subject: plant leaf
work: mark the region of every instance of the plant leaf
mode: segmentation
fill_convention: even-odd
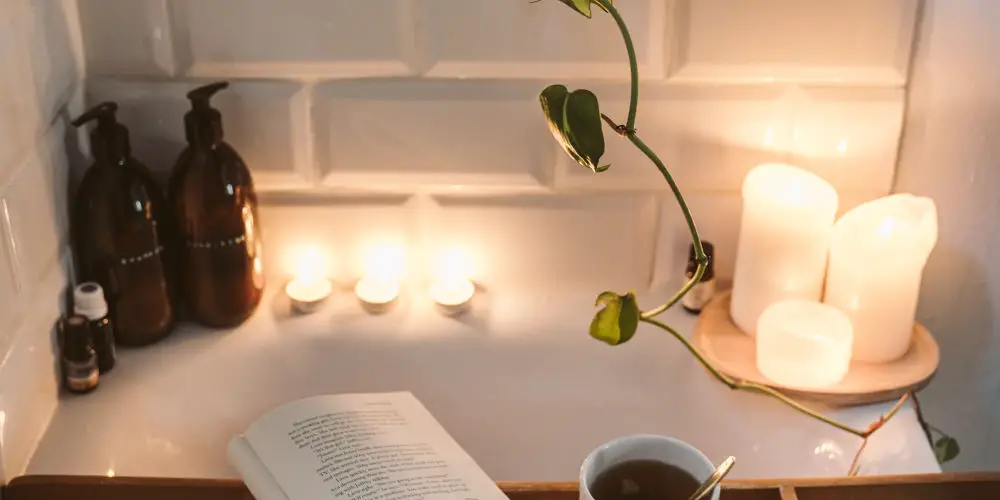
[[[569,95],[567,88],[562,85],[551,85],[542,91],[540,95],[540,102],[548,124],[551,133],[560,145],[573,159],[579,163],[584,163],[583,159],[576,151],[565,132],[564,120],[565,118],[564,108]]]
[[[550,132],[567,154],[578,163],[598,173],[608,169],[611,165],[600,165],[599,161],[605,150],[601,116],[596,96],[588,90],[578,90],[570,93],[564,85],[551,85],[542,91],[539,98]]]
[[[592,0],[559,0],[563,3],[567,5],[579,13],[583,15],[588,18],[592,18],[591,4]],[[603,5],[601,8],[603,9]]]
[[[960,453],[960,447],[956,439],[950,436],[941,436],[934,444],[934,451],[937,461],[942,464],[956,458]]]
[[[603,134],[602,121],[598,100],[595,94],[589,90],[581,89],[569,94],[564,107],[564,129],[577,155],[587,161],[580,163],[596,172],[606,171],[609,166],[600,166],[600,159],[605,151],[605,143]]]
[[[627,342],[633,337],[637,329],[640,312],[633,293],[629,293],[625,295],[620,295],[610,291],[605,291],[599,295],[596,301],[595,306],[605,305],[602,309],[597,312],[590,326],[590,335],[595,338],[613,346]]]

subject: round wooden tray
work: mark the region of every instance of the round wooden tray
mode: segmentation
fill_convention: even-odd
[[[940,357],[938,346],[926,328],[916,323],[911,347],[902,358],[886,364],[875,364],[852,362],[845,378],[839,384],[816,391],[807,391],[789,388],[773,382],[762,375],[757,369],[754,338],[740,330],[730,318],[730,291],[718,295],[702,310],[694,330],[694,343],[708,360],[723,373],[736,378],[767,385],[793,396],[834,405],[857,405],[894,400],[911,390],[917,390],[927,385],[937,369]]]

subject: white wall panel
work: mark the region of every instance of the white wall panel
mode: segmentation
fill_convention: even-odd
[[[169,9],[169,0],[78,0],[87,68],[90,74],[124,74],[169,75],[175,72],[177,63],[173,47]]]
[[[190,70],[193,75],[256,77],[261,76],[289,77],[398,75],[410,72],[407,62],[415,56],[414,0],[282,0],[173,0],[178,50],[192,63]]]
[[[640,89],[640,104],[636,125],[639,137],[660,157],[682,189],[697,191],[737,191],[747,170],[762,162],[785,159],[791,127],[791,114],[786,92],[779,88],[646,86]],[[561,157],[556,179],[556,188],[612,190],[668,190],[669,186],[653,163],[629,141],[605,127],[606,154],[602,162],[613,165],[607,172],[595,174],[573,162],[568,156]],[[627,89],[620,87],[612,89],[599,87],[594,89],[601,98],[602,110],[618,122],[624,122],[627,115]]]
[[[222,112],[225,137],[241,155],[252,172],[257,188],[264,191],[301,188],[308,185],[313,176],[307,136],[307,96],[302,85],[289,82],[240,80],[216,95],[211,102]],[[88,106],[110,99],[119,103],[119,121],[129,127],[134,155],[162,179],[167,177],[172,170],[179,155],[186,145],[183,116],[192,107],[185,94],[208,81],[177,81],[161,82],[133,80],[93,79],[88,84]]]
[[[438,210],[429,226],[428,254],[433,255],[443,248],[456,247],[462,249],[472,258],[472,275],[486,286],[544,286],[554,288],[586,283],[612,288],[645,287],[650,280],[655,237],[656,201],[650,196],[604,195],[518,195],[501,197],[477,197],[445,196],[437,197]]]
[[[400,190],[478,187],[487,190],[536,190],[548,175],[555,161],[556,147],[548,131],[537,101],[538,84],[496,82],[374,81],[360,80],[326,85],[316,89],[314,109],[317,156],[326,186]]]
[[[622,37],[612,17],[596,8],[590,20],[557,1],[512,1],[488,2],[473,0],[428,0],[425,19],[430,76],[512,78],[524,77],[549,78],[567,77],[626,78],[630,74]],[[623,17],[629,25],[643,77],[653,78],[662,77],[666,39],[667,0],[631,0],[618,6]]]
[[[831,88],[833,89],[812,89],[798,94],[793,98],[795,105],[792,135],[792,161],[819,174],[839,189],[852,191],[873,190],[888,192],[893,185],[905,105],[905,92],[901,89],[876,89],[864,90]]]
[[[672,63],[671,78],[678,81],[724,83],[770,82],[776,81],[818,84],[858,84],[900,86],[906,82],[911,47],[919,0],[678,0],[675,12],[676,51]]]

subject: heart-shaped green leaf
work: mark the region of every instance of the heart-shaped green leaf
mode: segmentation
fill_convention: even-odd
[[[540,102],[551,132],[563,149],[578,163],[596,172],[602,172],[611,165],[600,165],[600,159],[605,150],[601,116],[596,96],[588,90],[578,90],[571,93],[562,85],[553,85],[546,88],[540,95]]]
[[[602,120],[597,97],[592,91],[581,89],[569,94],[564,110],[564,121],[567,134],[577,153],[587,161],[584,165],[597,172],[605,171],[610,165],[599,166],[599,162],[605,151],[605,143],[603,135]]]
[[[960,447],[956,439],[950,436],[942,436],[934,444],[934,451],[937,461],[942,464],[956,458],[960,452]]]
[[[640,312],[634,294],[619,295],[614,292],[606,291],[599,295],[595,305],[599,306],[603,304],[604,308],[597,312],[590,326],[590,335],[595,338],[613,346],[627,342],[633,337],[637,329]]]
[[[592,18],[591,3],[595,4],[604,11],[608,10],[599,2],[592,0],[559,0],[581,14],[588,18]],[[613,3],[612,0],[606,0],[609,4]]]

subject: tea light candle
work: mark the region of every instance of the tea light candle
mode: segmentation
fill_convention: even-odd
[[[475,293],[475,286],[469,278],[471,258],[459,249],[452,248],[444,251],[439,256],[436,272],[436,277],[429,290],[429,294],[436,304],[441,313],[450,316],[458,315],[467,311],[471,305],[471,301]]]
[[[748,174],[743,185],[743,210],[738,244],[730,313],[736,325],[746,333],[754,335],[761,312],[773,303],[789,299],[820,300],[822,292],[830,237],[838,203],[837,193],[829,183],[816,175],[797,167],[781,164],[765,164],[757,167]]]
[[[850,320],[839,309],[814,301],[794,299],[775,303],[767,308],[759,317],[756,336],[756,361],[758,369],[765,377],[782,386],[799,389],[816,389],[831,386],[841,381],[848,372],[852,350],[853,332]]]
[[[460,314],[468,310],[475,292],[475,286],[469,279],[456,278],[455,279],[439,280],[431,285],[429,292],[441,312],[446,315],[452,316]]]
[[[405,271],[405,252],[400,245],[383,245],[368,248],[365,258],[365,270],[362,277],[355,286],[355,293],[364,309],[373,314],[380,314],[388,311],[395,303],[401,289],[401,281]]]
[[[288,283],[285,289],[286,295],[290,298],[292,309],[298,313],[307,314],[315,311],[324,300],[329,297],[333,290],[333,286],[330,280],[326,278],[322,260],[317,249],[308,247],[297,259],[298,270],[295,279]]]
[[[929,255],[936,243],[938,230],[935,204],[931,199],[905,194],[896,194],[860,205],[843,216],[835,225],[824,302],[839,309],[849,317],[854,327],[854,359],[865,362],[888,362],[902,357],[910,347],[923,269]]]

